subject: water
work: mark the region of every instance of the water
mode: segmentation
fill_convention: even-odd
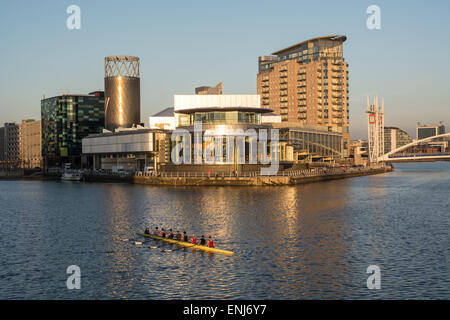
[[[96,184],[61,182],[0,181],[0,299],[344,299],[401,298],[450,299],[450,199],[450,162],[442,163],[422,163],[397,165],[394,173],[304,185],[275,187],[157,187],[121,184]],[[156,224],[198,234],[213,235],[217,247],[235,251],[232,257],[184,249],[171,252],[161,252],[163,248],[174,249],[173,245],[147,240],[142,247],[120,239],[134,237],[134,231],[142,231],[147,225],[153,228]],[[81,269],[81,290],[68,290],[66,269],[69,265],[78,265]],[[368,276],[366,270],[369,265],[378,265],[381,270],[381,290],[368,290],[366,283]]]

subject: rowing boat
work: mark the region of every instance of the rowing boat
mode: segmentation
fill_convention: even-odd
[[[136,232],[137,235],[157,240],[161,240],[170,243],[176,244],[181,246],[190,248],[195,249],[197,249],[209,252],[220,253],[228,255],[233,255],[233,252],[231,251],[215,248],[213,248],[197,244],[193,244],[188,242],[180,241],[172,239],[165,238],[149,234],[140,233]]]

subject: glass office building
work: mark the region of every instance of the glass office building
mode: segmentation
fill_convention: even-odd
[[[187,125],[193,126],[196,120],[206,124],[261,124],[261,114],[256,112],[229,111],[210,111],[208,112],[195,112],[189,115],[189,124]]]
[[[441,123],[433,125],[425,125],[419,124],[416,130],[417,139],[421,140],[430,137],[442,134],[446,133],[445,132],[445,127],[443,123],[441,121]]]
[[[96,91],[86,95],[67,95],[57,96],[41,100],[42,138],[42,153],[44,160],[46,166],[61,165],[62,161],[67,162],[71,162],[78,166],[80,165],[80,156],[82,152],[82,139],[90,134],[101,133],[104,127],[104,93],[100,91]]]

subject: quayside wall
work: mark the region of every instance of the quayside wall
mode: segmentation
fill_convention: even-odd
[[[134,176],[134,184],[177,186],[263,186],[292,185],[301,184],[347,178],[384,173],[393,171],[393,167],[383,167],[381,168],[369,168],[357,170],[350,170],[342,172],[327,172],[303,174],[282,175],[274,176],[237,176],[233,177],[227,176],[199,176],[195,177],[179,176],[152,176],[138,175]]]

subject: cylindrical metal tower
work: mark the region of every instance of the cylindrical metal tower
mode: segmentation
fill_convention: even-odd
[[[129,128],[140,123],[140,86],[139,63],[139,58],[131,56],[110,56],[105,58],[105,129],[112,131],[118,127]]]

